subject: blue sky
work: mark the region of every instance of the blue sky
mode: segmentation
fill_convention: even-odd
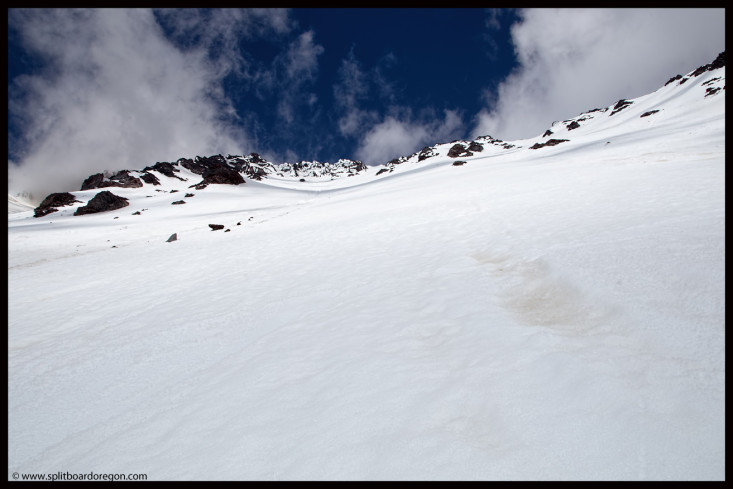
[[[43,180],[75,189],[78,180],[96,171],[141,168],[151,163],[198,155],[260,153],[274,162],[307,160],[332,161],[344,156],[377,165],[431,144],[488,134],[506,140],[537,136],[554,121],[657,89],[670,77],[711,61],[724,47],[724,11],[720,9],[685,10],[467,9],[272,9],[179,10],[119,9],[83,10],[8,10],[9,183],[16,188]]]

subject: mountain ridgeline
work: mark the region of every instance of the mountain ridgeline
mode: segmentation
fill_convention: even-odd
[[[96,201],[91,201],[102,192],[93,195],[86,191],[113,188],[155,188],[159,192],[168,192],[166,182],[187,182],[186,187],[201,191],[212,185],[243,185],[248,181],[278,181],[307,188],[309,183],[327,181],[360,175],[366,178],[383,178],[396,171],[433,162],[440,164],[452,162],[454,166],[463,166],[468,158],[494,156],[519,151],[534,151],[570,143],[576,134],[602,129],[604,121],[617,122],[620,113],[630,114],[639,100],[638,114],[634,113],[633,120],[652,120],[664,110],[664,105],[647,106],[642,102],[645,97],[631,100],[622,99],[607,107],[589,110],[571,119],[556,122],[539,137],[513,142],[506,142],[487,135],[471,140],[460,140],[428,146],[408,156],[402,156],[377,166],[369,166],[358,160],[340,159],[334,163],[311,161],[275,164],[253,152],[247,155],[229,155],[197,156],[193,158],[180,158],[174,162],[157,162],[140,170],[123,170],[112,173],[97,173],[84,180],[77,195],[68,192],[49,194],[35,210],[34,217],[43,217],[56,211],[61,207],[82,203],[74,216],[117,209],[126,204],[108,190]],[[703,65],[684,76],[677,75],[669,79],[659,90],[677,90],[683,86],[687,89],[699,83],[700,99],[715,97],[725,90],[725,72],[719,71],[725,67],[725,54],[723,50],[712,63]],[[716,72],[697,82],[690,82],[708,72]],[[627,119],[622,123],[628,123],[633,119]],[[181,199],[176,204],[186,203]]]

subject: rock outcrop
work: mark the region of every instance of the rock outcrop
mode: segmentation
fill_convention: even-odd
[[[88,202],[86,206],[79,207],[74,214],[74,216],[96,213],[109,211],[118,209],[129,205],[128,199],[116,195],[109,191],[102,191],[97,194]]]
[[[539,149],[546,146],[554,146],[563,142],[566,142],[570,140],[564,139],[551,139],[543,143],[535,143],[534,145],[530,146],[530,149]]]
[[[612,116],[617,113],[631,105],[633,102],[628,100],[622,99],[620,99],[614,106],[612,111],[609,115],[609,117]]]
[[[245,183],[244,179],[236,170],[224,165],[218,165],[205,169],[202,174],[203,179],[200,183],[192,186],[198,190],[201,190],[210,184],[224,184],[237,185]]]
[[[58,211],[58,207],[68,206],[74,203],[81,203],[73,194],[66,192],[62,193],[53,193],[47,196],[34,210],[34,217],[41,217],[49,214]]]

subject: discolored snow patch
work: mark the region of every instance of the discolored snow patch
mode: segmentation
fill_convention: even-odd
[[[552,270],[548,263],[541,258],[530,259],[513,255],[510,251],[479,252],[472,255],[475,260],[484,265],[499,283],[497,298],[500,305],[512,313],[522,322],[530,325],[547,327],[558,333],[566,335],[583,335],[590,334],[605,320],[611,316],[612,308],[591,297],[573,283]]]

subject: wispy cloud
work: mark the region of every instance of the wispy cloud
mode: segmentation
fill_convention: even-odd
[[[282,72],[282,76],[276,77],[280,90],[278,106],[278,112],[284,121],[289,124],[294,121],[294,112],[298,105],[313,107],[317,99],[315,94],[307,91],[307,86],[316,78],[318,70],[318,57],[324,52],[324,48],[315,41],[313,31],[306,31],[290,44],[286,52],[279,56],[274,62],[276,72]]]
[[[370,90],[370,81],[368,75],[362,68],[355,56],[352,47],[347,56],[341,61],[341,65],[338,71],[338,81],[333,88],[334,98],[337,109],[341,115],[338,121],[339,130],[342,136],[351,136],[357,134],[367,124],[373,124],[378,119],[378,113],[374,110],[366,110],[361,107],[363,101],[368,98]]]
[[[571,117],[591,108],[608,105],[619,99],[636,97],[659,88],[670,76],[691,70],[713,59],[725,47],[725,22],[723,9],[532,9],[519,12],[520,21],[512,26],[512,37],[519,66],[499,87],[495,97],[487,97],[490,103],[480,111],[476,118],[473,136],[490,134],[503,139],[517,139],[540,135],[553,121]],[[490,15],[486,23],[493,28],[497,26]]]

